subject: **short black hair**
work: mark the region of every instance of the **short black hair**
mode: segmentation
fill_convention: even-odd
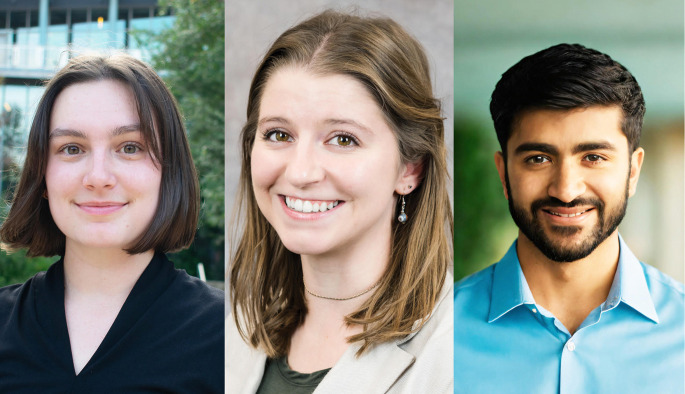
[[[505,72],[497,84],[491,98],[490,110],[501,149],[506,158],[506,146],[514,125],[520,115],[527,110],[542,109],[554,109],[565,110],[595,106],[618,106],[623,109],[622,131],[626,135],[631,154],[639,145],[645,106],[641,89],[633,75],[623,66],[604,53],[576,44],[558,44],[524,58]]]

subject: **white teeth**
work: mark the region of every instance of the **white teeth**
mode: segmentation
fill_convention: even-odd
[[[578,216],[586,212],[588,211],[586,211],[570,214],[563,214],[552,211],[550,211],[550,213],[557,216],[569,218]]]
[[[303,200],[292,198],[285,196],[285,202],[288,208],[298,212],[309,213],[324,212],[333,208],[338,205],[339,201],[334,201],[329,203],[321,202],[314,202],[307,200]]]

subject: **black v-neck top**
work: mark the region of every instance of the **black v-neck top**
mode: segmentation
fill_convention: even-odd
[[[62,259],[55,263],[45,272],[39,273],[23,284],[0,288],[0,393],[223,393],[224,339],[224,293],[179,270],[162,254],[156,254],[134,286],[111,327],[95,353],[79,374],[75,376],[64,308],[64,272]]]

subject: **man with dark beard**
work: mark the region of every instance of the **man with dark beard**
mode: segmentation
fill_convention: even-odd
[[[624,215],[628,198],[635,193],[645,152],[639,144],[645,106],[640,87],[629,71],[606,55],[579,45],[560,44],[526,57],[503,74],[492,95],[490,108],[501,150],[494,157],[512,217],[519,228],[519,236],[500,262],[461,281],[455,287],[455,353],[455,392],[476,393],[683,393],[685,363],[684,286],[640,261],[631,252],[616,230]]]

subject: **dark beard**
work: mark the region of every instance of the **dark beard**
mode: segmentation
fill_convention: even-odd
[[[530,213],[515,204],[512,195],[506,167],[505,168],[505,176],[509,209],[514,222],[523,233],[548,259],[558,262],[571,262],[585,258],[590,254],[610,235],[615,231],[625,215],[629,193],[629,185],[627,179],[623,201],[611,212],[605,212],[605,203],[598,198],[578,198],[566,204],[557,198],[551,197],[536,200],[531,204]],[[554,241],[547,236],[538,216],[541,207],[564,207],[569,208],[582,205],[592,206],[597,210],[598,222],[592,230],[591,234],[586,237],[580,244],[566,247]],[[550,230],[560,236],[571,236],[581,231],[583,227],[575,226],[552,226]]]

